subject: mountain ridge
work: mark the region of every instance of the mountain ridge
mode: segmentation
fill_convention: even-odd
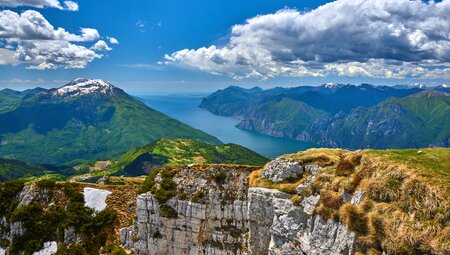
[[[163,137],[172,138],[194,138],[210,143],[221,143],[218,139],[176,120],[149,107],[117,88],[97,80],[84,80],[75,81],[57,89],[43,91],[34,94],[30,97],[24,97],[22,92],[18,98],[12,99],[0,108],[0,122],[5,124],[0,127],[0,157],[6,157],[38,163],[65,164],[73,160],[86,159],[86,160],[99,159],[120,154],[136,146],[142,146]],[[94,86],[89,86],[86,82],[94,81]],[[81,82],[81,86],[75,86]]]
[[[331,147],[339,147],[351,149],[374,148],[398,148],[440,146],[449,147],[450,131],[447,127],[450,122],[446,116],[450,114],[449,105],[445,88],[421,89],[416,86],[401,89],[385,86],[376,86],[368,84],[362,84],[358,86],[347,84],[325,84],[317,87],[305,86],[290,88],[277,88],[260,91],[251,91],[247,89],[236,87],[231,87],[218,91],[203,99],[200,107],[206,109],[215,114],[232,117],[239,119],[238,128],[254,131],[272,136],[290,138]],[[420,107],[427,108],[431,102],[437,100],[435,107],[428,112],[420,111]],[[286,104],[288,98],[297,104]],[[415,114],[422,114],[422,119],[417,118]],[[401,110],[405,115],[394,113]]]

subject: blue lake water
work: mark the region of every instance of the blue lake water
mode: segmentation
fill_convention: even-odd
[[[202,99],[205,95],[155,95],[153,96],[139,96],[139,98],[149,106],[171,117],[181,121],[195,128],[203,131],[216,137],[225,143],[233,143],[241,145],[253,150],[265,156],[272,158],[284,154],[297,152],[310,148],[317,147],[317,145],[298,141],[292,139],[278,138],[239,129],[234,126],[240,121],[233,118],[215,115],[206,110],[202,109],[198,107]]]

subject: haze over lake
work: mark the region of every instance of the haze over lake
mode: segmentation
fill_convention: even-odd
[[[215,136],[223,142],[239,144],[257,152],[263,155],[271,158],[288,153],[293,153],[315,147],[319,147],[317,145],[303,142],[291,139],[278,138],[239,129],[234,126],[240,121],[233,118],[215,115],[204,109],[199,108],[202,98],[208,95],[155,95],[139,96],[147,105],[157,110],[183,122],[193,127],[201,130]]]

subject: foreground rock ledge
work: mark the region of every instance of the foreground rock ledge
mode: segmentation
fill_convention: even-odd
[[[274,189],[258,188],[250,188],[248,181],[249,171],[236,171],[235,166],[212,166],[208,169],[200,171],[195,171],[187,167],[179,172],[174,178],[178,189],[182,189],[192,194],[201,191],[205,193],[204,199],[196,202],[188,201],[188,198],[174,197],[162,204],[149,192],[138,196],[137,200],[136,219],[133,226],[121,230],[121,243],[127,248],[140,255],[149,254],[255,254],[354,254],[355,234],[347,230],[341,223],[330,220],[326,221],[321,216],[313,214],[314,208],[320,197],[314,196],[309,197],[296,207],[290,199],[291,195]],[[176,212],[177,217],[161,217],[161,208],[172,207]],[[218,184],[214,178],[220,172],[226,172],[225,182]],[[303,169],[303,165],[297,167]]]

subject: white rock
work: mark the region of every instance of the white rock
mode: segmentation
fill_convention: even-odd
[[[37,252],[34,252],[33,255],[49,255],[53,254],[57,252],[57,242],[53,242],[55,241],[51,242],[48,242],[44,243],[44,248],[41,250]]]
[[[307,214],[309,215],[313,215],[315,208],[318,203],[320,199],[320,195],[316,195],[318,196],[311,196],[304,198],[300,205],[303,207],[303,211]]]
[[[290,178],[299,178],[303,173],[303,166],[298,162],[285,158],[277,158],[269,163],[264,169],[260,175],[262,177],[270,180],[273,182],[280,182],[286,180]]]
[[[106,203],[106,199],[108,195],[112,193],[112,192],[105,190],[98,189],[92,188],[86,187],[88,188],[84,188],[84,194],[85,206],[95,210],[96,211],[101,211],[105,209],[107,205]]]
[[[356,191],[353,196],[351,200],[351,204],[353,205],[357,205],[361,203],[364,197],[365,193],[364,191]]]

